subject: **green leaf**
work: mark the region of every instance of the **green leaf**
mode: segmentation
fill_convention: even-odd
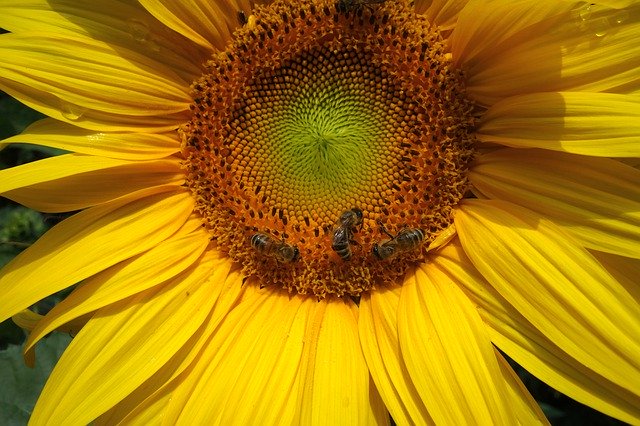
[[[40,236],[45,232],[47,227],[44,222],[43,216],[39,213],[21,206],[12,206],[8,207],[0,208],[0,267],[10,260],[23,250],[33,243]]]
[[[30,124],[36,120],[45,117],[42,114],[27,107],[12,97],[4,95],[0,95],[0,119],[0,139],[3,139],[21,132]]]
[[[8,426],[15,425],[26,425],[38,397],[55,364],[71,340],[70,336],[59,333],[54,333],[37,344],[36,350],[36,366],[32,370],[24,364],[21,351],[21,347],[13,345],[0,352],[0,397],[0,425]]]

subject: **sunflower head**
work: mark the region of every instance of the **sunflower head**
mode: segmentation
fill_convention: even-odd
[[[251,23],[238,29],[226,50],[212,57],[202,78],[193,84],[192,120],[182,128],[184,167],[199,210],[219,247],[243,265],[247,274],[258,276],[265,285],[274,284],[299,293],[350,295],[356,296],[374,286],[395,281],[412,264],[425,259],[426,243],[384,260],[374,254],[373,248],[407,229],[421,229],[427,242],[452,222],[452,208],[464,195],[467,185],[465,172],[473,153],[473,106],[465,96],[461,72],[453,67],[439,32],[402,2],[367,5],[346,5],[333,1],[293,3],[279,0],[268,7],[257,7]],[[298,250],[297,262],[259,250],[250,240],[264,234],[273,250]],[[345,226],[341,217],[356,208],[362,216],[358,226]]]

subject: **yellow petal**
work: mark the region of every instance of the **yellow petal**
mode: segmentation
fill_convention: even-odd
[[[414,3],[414,8],[417,13],[423,13],[430,7],[433,2],[433,0],[414,0],[413,5]]]
[[[14,33],[32,34],[37,33],[49,33],[74,37],[82,36],[130,49],[172,68],[186,81],[193,81],[201,73],[201,65],[206,58],[204,49],[197,49],[193,43],[171,30],[148,14],[137,2],[125,2],[114,0],[93,0],[89,8],[85,3],[77,2],[40,0],[4,0],[0,5],[0,27]]]
[[[612,9],[586,2],[562,16],[557,22],[543,21],[539,24],[524,28],[510,39],[501,44],[486,43],[486,35],[478,31],[472,36],[466,36],[473,44],[485,47],[482,60],[465,67],[467,74],[467,90],[471,97],[486,105],[490,105],[503,98],[523,94],[538,92],[577,91],[622,93],[637,93],[640,88],[640,46],[637,42],[640,26],[640,5],[636,2],[629,9]],[[490,13],[496,28],[500,30],[514,26],[521,28],[516,22],[503,20],[514,2],[504,2],[503,10]],[[554,8],[574,7],[574,2],[544,2]],[[516,3],[537,12],[541,3],[524,1]],[[478,19],[488,13],[481,12],[476,16],[469,14],[469,20]],[[466,34],[466,27],[460,19],[459,27]],[[494,2],[488,9],[493,9],[498,2]]]
[[[303,357],[304,363],[301,367],[300,390],[301,396],[300,416],[296,419],[295,424],[364,424],[370,410],[369,391],[369,375],[361,349],[358,335],[357,312],[350,300],[332,299],[320,302],[327,306],[317,311],[320,315],[313,316],[306,333],[307,348]]]
[[[391,418],[387,409],[371,377],[369,379],[369,406],[362,424],[382,426],[391,426]],[[395,425],[398,423],[392,423]]]
[[[590,3],[591,5],[606,6],[612,8],[627,8],[637,3],[637,0],[598,0],[597,3]],[[576,3],[574,0],[563,0],[567,1]]]
[[[233,263],[226,257],[225,264],[216,266],[210,280],[212,284],[210,298],[210,302],[215,306],[200,328],[176,355],[172,358],[153,376],[105,414],[103,420],[105,424],[117,424],[121,421],[125,424],[148,424],[146,420],[161,415],[167,421],[166,411],[174,397],[176,391],[186,384],[190,384],[199,377],[196,372],[200,368],[206,368],[207,364],[201,361],[204,353],[203,349],[210,344],[211,336],[238,300],[243,291],[243,277],[237,267],[230,271]]]
[[[12,316],[12,321],[21,328],[30,332],[40,326],[45,317],[30,310],[26,309]],[[76,335],[91,317],[92,313],[80,316],[79,316],[57,327],[51,328],[48,332],[55,331]],[[25,354],[25,358],[31,360],[35,360],[35,354]],[[28,366],[33,368],[34,364],[30,362],[25,362]]]
[[[469,174],[471,184],[487,198],[506,200],[525,207],[553,220],[569,231],[587,247],[631,257],[640,257],[640,171],[611,159],[582,156],[538,150],[524,150],[504,149],[478,157]]]
[[[16,34],[4,34],[0,39],[0,55],[4,58],[0,63],[0,88],[27,105],[53,118],[94,130],[163,131],[174,129],[188,117],[188,107],[191,101],[189,94],[189,83],[181,79],[170,69],[145,56],[122,47],[116,48],[107,43],[88,38],[51,35],[43,36]]]
[[[192,266],[196,262],[207,246],[209,242],[208,234],[201,229],[193,233],[165,240],[146,252],[133,258],[116,265],[87,279],[67,297],[50,311],[30,335],[24,347],[24,351],[29,351],[37,341],[53,330],[75,318],[97,310],[108,305],[124,299],[153,287],[173,278]]]
[[[541,93],[508,98],[492,106],[482,117],[477,134],[479,140],[520,148],[541,148],[593,156],[616,157],[640,157],[640,99],[636,96],[599,93],[561,92],[563,93]]]
[[[617,281],[621,283],[633,297],[640,301],[640,288],[637,281],[640,276],[640,259],[634,259],[596,251],[590,251],[594,256],[607,270],[610,273],[615,277]]]
[[[87,424],[116,404],[160,369],[185,343],[204,321],[211,309],[210,295],[214,284],[207,280],[213,271],[212,261],[207,267],[201,264],[188,270],[161,286],[148,290],[99,310],[70,344],[53,371],[34,410],[31,421],[37,424],[45,419],[52,424]]]
[[[628,165],[637,169],[640,169],[640,158],[636,157],[633,157],[629,158],[619,158],[618,161]]]
[[[507,385],[507,390],[516,416],[521,425],[549,424],[545,416],[537,402],[535,401],[518,376],[500,352],[496,349],[494,352],[502,372],[502,377]]]
[[[3,196],[35,210],[54,213],[79,210],[95,205],[104,203],[143,189],[163,185],[174,185],[177,189],[184,181],[184,174],[176,160],[130,161],[74,154],[68,154],[49,158],[4,170],[0,170],[0,192]]]
[[[365,295],[361,299],[358,325],[360,338],[364,355],[371,374],[378,390],[393,418],[397,424],[430,424],[434,423],[421,399],[401,356],[397,328],[397,310],[400,297],[401,287],[390,289],[378,290]]]
[[[440,232],[436,234],[434,238],[429,245],[428,250],[429,251],[437,250],[441,247],[445,246],[456,236],[457,232],[454,224],[450,224],[447,228]]]
[[[120,424],[119,422],[122,421],[122,424],[133,425],[161,425],[164,418],[164,413],[162,409],[167,404],[171,397],[171,394],[167,394],[164,399],[160,401],[151,408],[143,413],[140,413],[140,416],[125,419],[113,417],[111,412],[107,412],[102,416],[96,419],[92,424],[98,426]],[[151,378],[154,379],[155,375]]]
[[[28,309],[26,309],[12,316],[13,322],[21,328],[30,331],[34,329],[43,318],[44,316],[36,313]]]
[[[456,228],[465,251],[477,269],[525,318],[563,350],[580,362],[622,387],[640,395],[640,306],[628,293],[587,251],[560,228],[530,211],[506,202],[491,200],[477,200],[463,202],[455,217]]]
[[[180,151],[180,143],[176,132],[158,134],[154,133],[99,133],[84,129],[55,120],[47,118],[36,122],[27,128],[23,133],[6,139],[0,142],[0,149],[6,144],[18,144],[22,143],[46,146],[83,154],[128,160],[149,160],[165,158]]]
[[[487,282],[472,264],[457,241],[443,248],[430,262],[431,266],[441,270],[462,287],[476,305],[483,320],[489,328],[494,344],[534,375],[554,388],[576,400],[616,418],[631,423],[636,423],[640,417],[640,398],[596,373],[560,349],[551,340],[532,325]]]
[[[152,248],[175,232],[185,221],[193,209],[193,199],[188,193],[176,191],[154,195],[130,202],[125,199],[83,211],[58,224],[4,267],[0,276],[0,286],[3,290],[3,302],[0,306],[0,321],[29,306],[48,295],[72,285],[113,265]]]
[[[268,309],[266,313],[273,316],[261,325],[261,332],[246,329],[246,338],[236,342],[230,353],[225,355],[216,369],[215,379],[230,385],[226,390],[220,385],[218,392],[222,393],[221,405],[213,404],[221,407],[220,419],[223,424],[248,424],[257,419],[263,424],[290,423],[295,414],[295,406],[292,402],[304,340],[306,325],[313,304],[318,303],[309,297],[298,301],[295,297],[287,300],[283,310],[277,313]],[[288,295],[282,294],[280,298],[289,299]]]
[[[248,8],[239,6],[232,1],[218,1],[212,2],[204,0],[187,0],[179,2],[163,0],[141,0],[140,3],[154,16],[161,22],[178,33],[188,38],[199,45],[212,50],[217,49],[222,50],[230,38],[230,32],[239,25],[237,18],[237,11],[241,9],[245,10]]]
[[[295,385],[304,344],[304,336],[309,314],[316,302],[309,298],[294,297],[290,299],[288,295],[268,292],[253,300],[246,299],[243,303],[257,304],[251,319],[240,330],[235,330],[227,337],[236,336],[231,340],[219,340],[227,334],[221,330],[210,344],[219,348],[209,363],[209,367],[203,372],[186,403],[178,420],[191,424],[248,424],[255,420],[265,424],[291,424],[295,413]],[[234,310],[223,327],[234,318]]]
[[[427,265],[408,274],[403,284],[398,311],[398,325],[400,346],[405,363],[413,381],[436,424],[513,424],[516,420],[511,403],[506,396],[506,387],[488,335],[475,307],[455,284],[443,274]]]
[[[459,13],[467,4],[469,0],[437,0],[431,1],[423,0],[415,2],[415,9],[417,13],[424,14],[430,22],[439,27],[440,31],[445,31],[454,28],[457,22]]]
[[[453,58],[457,65],[463,67],[469,74],[468,78],[472,79],[478,71],[493,61],[497,53],[509,49],[518,43],[537,35],[537,31],[545,30],[566,19],[574,5],[567,3],[550,1],[544,2],[513,1],[493,2],[489,6],[485,0],[470,0],[460,13],[457,25],[452,34],[451,39]]]
[[[126,400],[122,402],[96,419],[91,423],[100,426],[104,425],[109,426],[118,424],[133,425],[161,425],[164,418],[164,410],[171,400],[172,394],[170,391],[153,401],[144,411],[137,411],[135,405],[129,406]],[[143,386],[152,383],[156,386],[158,381],[164,379],[155,373]]]
[[[225,407],[223,403],[226,395],[233,390],[233,383],[215,376],[218,365],[233,361],[244,364],[253,351],[257,357],[261,349],[257,342],[267,345],[263,331],[263,323],[268,322],[268,329],[279,328],[279,322],[285,323],[289,320],[290,326],[294,323],[295,313],[287,309],[288,299],[285,295],[271,294],[270,290],[260,290],[253,286],[245,288],[244,297],[225,317],[219,328],[209,340],[199,356],[180,381],[181,382],[174,392],[165,414],[165,424],[176,424],[181,417],[184,423],[195,424],[213,424],[220,416]],[[221,373],[227,375],[241,372],[235,365],[230,371]],[[301,300],[297,298],[292,303],[299,306]],[[275,342],[275,348],[282,348],[282,343]],[[297,368],[297,363],[292,364],[290,359],[290,367]],[[234,354],[238,359],[229,359]],[[267,346],[266,351],[271,352]]]

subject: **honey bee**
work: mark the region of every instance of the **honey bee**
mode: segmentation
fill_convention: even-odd
[[[354,243],[353,236],[356,230],[356,227],[361,226],[363,222],[363,212],[358,208],[353,208],[342,213],[339,218],[337,224],[338,226],[334,229],[332,243],[332,248],[342,259],[346,261],[350,260],[352,253],[350,245]]]
[[[268,257],[274,258],[277,261],[284,263],[295,262],[300,257],[299,250],[296,246],[285,243],[283,238],[281,242],[264,233],[256,233],[251,238],[251,246],[259,253]]]
[[[406,228],[402,230],[395,236],[391,235],[381,223],[379,223],[382,231],[390,237],[390,239],[383,242],[379,245],[376,243],[373,247],[373,254],[381,260],[386,260],[391,259],[402,253],[418,248],[424,239],[424,233],[421,229],[415,228]]]
[[[364,6],[370,7],[374,4],[382,4],[387,0],[338,0],[336,3],[336,10],[340,12],[345,13],[352,12],[357,10]]]

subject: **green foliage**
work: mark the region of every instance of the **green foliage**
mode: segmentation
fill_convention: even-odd
[[[624,423],[598,412],[587,406],[583,405],[552,388],[538,379],[505,355],[507,359],[524,384],[541,408],[543,412],[551,424],[555,426],[571,426],[578,425],[601,426],[613,426],[624,425]]]
[[[10,320],[0,323],[0,402],[0,425],[5,426],[26,424],[38,396],[53,367],[70,341],[70,337],[56,333],[42,340],[36,348],[36,365],[34,369],[28,368],[23,361],[20,344],[25,341],[25,333]],[[57,218],[37,212],[0,197],[0,267],[7,263],[34,242],[49,228],[57,222]],[[41,114],[24,106],[14,99],[0,93],[0,140],[22,132],[32,122],[43,117]],[[0,169],[11,167],[59,154],[60,150],[32,145],[19,144],[0,149]],[[53,305],[48,297],[44,302],[50,310]],[[35,309],[43,314],[47,309],[41,309],[39,304]],[[55,295],[56,301],[61,300],[61,295]]]
[[[43,115],[25,106],[13,98],[8,96],[0,96],[0,140],[22,132],[27,126],[38,119],[43,118]]]
[[[0,396],[0,425],[8,426],[13,425],[26,425],[35,404],[36,400],[42,389],[55,364],[70,341],[71,337],[58,333],[54,333],[40,342],[36,348],[36,366],[32,369],[27,367],[24,363],[20,347],[13,345],[6,350],[0,352]]]
[[[25,207],[17,206],[7,206],[0,209],[0,266],[2,266],[35,241],[46,230],[46,226],[44,222],[41,214]]]
[[[44,115],[25,106],[13,98],[0,92],[0,140],[13,136],[20,133],[31,124],[37,120],[44,118]],[[64,151],[54,148],[49,147],[25,144],[20,144],[14,146],[10,145],[4,148],[0,147],[0,169],[6,168],[22,164],[63,153]]]

